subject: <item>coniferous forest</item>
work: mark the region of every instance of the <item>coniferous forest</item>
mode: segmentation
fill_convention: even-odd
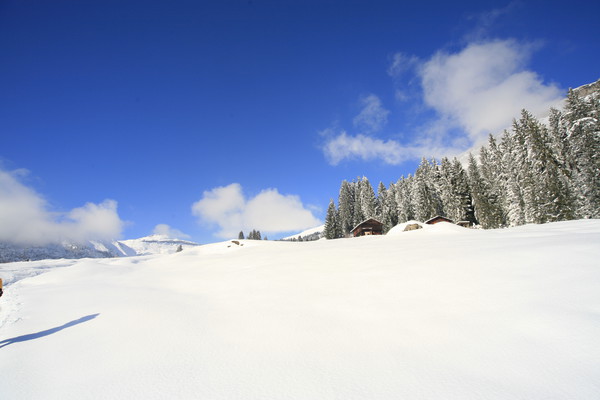
[[[404,176],[387,187],[382,183],[378,184],[377,195],[367,177],[341,183],[337,207],[331,199],[326,216],[324,235],[328,239],[344,237],[358,224],[371,217],[384,223],[384,233],[397,224],[411,220],[424,221],[437,215],[445,216],[455,221],[468,221],[483,228],[498,228],[533,223],[542,223],[585,218],[600,218],[600,81],[569,91],[563,110],[551,109],[547,120],[544,124],[525,110],[500,137],[489,136],[488,143],[475,154],[470,153],[465,166],[457,159],[442,158],[441,161],[423,159],[413,175]]]

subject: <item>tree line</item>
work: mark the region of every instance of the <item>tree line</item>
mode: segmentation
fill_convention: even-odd
[[[257,230],[253,229],[253,230],[249,232],[247,237],[245,237],[244,232],[240,231],[238,235],[238,239],[258,240],[268,240],[268,239],[265,235],[264,239],[263,239],[259,230]]]
[[[542,123],[526,110],[522,110],[520,118],[513,121],[512,127],[497,138],[490,134],[487,145],[481,147],[478,154],[469,154],[466,166],[457,159],[442,158],[441,161],[422,159],[414,174],[403,177],[386,187],[383,183],[379,183],[376,195],[368,179],[363,177],[350,182],[345,180],[341,183],[337,206],[331,199],[326,215],[324,236],[329,239],[347,236],[353,227],[369,218],[374,218],[384,223],[384,233],[397,224],[411,220],[424,221],[436,215],[443,215],[455,221],[468,221],[483,228],[498,228],[533,223],[542,223],[584,218],[600,218],[600,94],[597,89],[584,95],[570,89],[563,110],[551,109],[547,122]]]

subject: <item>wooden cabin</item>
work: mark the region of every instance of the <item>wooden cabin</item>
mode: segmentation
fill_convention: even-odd
[[[369,219],[364,221],[351,230],[352,235],[355,237],[359,236],[376,235],[383,235],[383,223],[380,222],[374,219]]]
[[[448,222],[454,224],[454,221],[442,216],[436,216],[424,222],[425,224],[429,224],[432,225],[441,222]]]

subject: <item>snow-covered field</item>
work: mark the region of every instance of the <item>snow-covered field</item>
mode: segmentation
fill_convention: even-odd
[[[176,254],[107,259],[61,260],[0,264],[0,276],[6,278],[5,294],[0,300],[0,399],[463,399],[600,399],[600,220],[585,220],[489,231],[471,230],[443,224],[411,232],[394,231],[388,236],[309,242],[242,241],[243,246],[228,242],[199,246]]]

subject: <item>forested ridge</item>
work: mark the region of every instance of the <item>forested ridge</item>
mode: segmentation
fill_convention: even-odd
[[[483,228],[494,228],[586,218],[600,218],[600,81],[569,91],[563,109],[551,109],[547,121],[542,123],[526,110],[514,121],[510,130],[505,130],[498,138],[490,134],[487,145],[482,147],[477,154],[469,154],[466,166],[457,159],[443,158],[439,161],[423,159],[414,174],[403,177],[386,187],[383,183],[378,183],[377,196],[367,177],[341,183],[337,205],[331,200],[327,211],[324,236],[331,239],[346,236],[354,226],[369,218],[374,218],[383,223],[385,232],[400,223],[412,220],[424,221],[436,215],[443,215],[455,221],[468,221]]]

